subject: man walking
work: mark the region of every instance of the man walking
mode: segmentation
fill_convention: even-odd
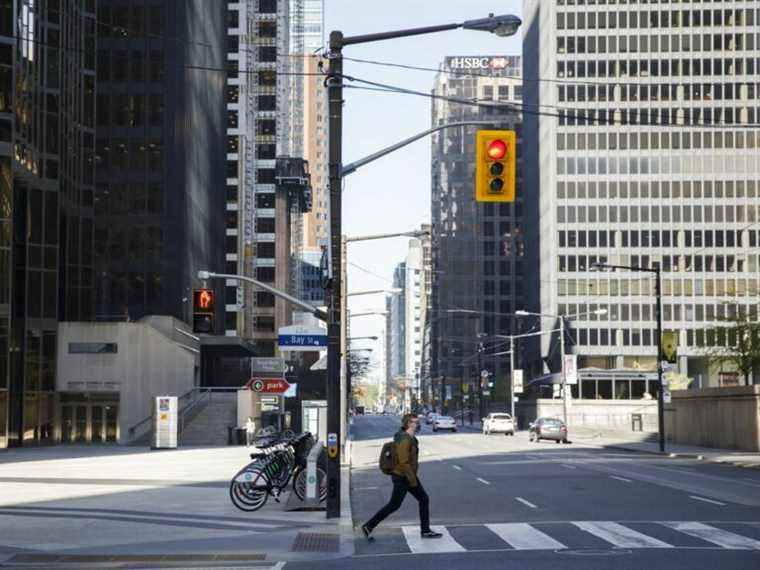
[[[378,524],[395,511],[399,509],[407,493],[411,493],[418,500],[420,521],[421,537],[433,539],[442,537],[442,533],[431,531],[429,519],[429,499],[417,475],[418,467],[418,441],[415,435],[420,421],[415,414],[405,414],[402,418],[402,427],[394,436],[395,452],[395,464],[391,476],[393,484],[393,491],[389,502],[361,527],[363,533],[368,540],[372,540],[371,533]]]

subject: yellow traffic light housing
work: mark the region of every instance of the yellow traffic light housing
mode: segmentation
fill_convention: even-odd
[[[516,131],[500,130],[481,130],[476,133],[476,155],[475,196],[477,202],[514,202],[516,193]]]

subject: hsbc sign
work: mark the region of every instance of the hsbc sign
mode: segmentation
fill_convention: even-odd
[[[501,56],[485,56],[481,57],[473,56],[464,56],[460,57],[446,57],[445,64],[449,70],[501,70],[509,68],[516,68],[519,64],[519,57],[511,56],[507,57]]]

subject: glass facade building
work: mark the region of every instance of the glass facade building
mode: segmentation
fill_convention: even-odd
[[[170,315],[190,323],[192,292],[198,270],[224,271],[224,193],[225,165],[223,153],[226,121],[225,102],[226,5],[221,2],[152,0],[100,0],[98,4],[96,188],[95,200],[96,320],[134,320],[149,314]],[[223,329],[223,304],[217,302],[216,330]],[[222,299],[222,286],[218,286],[218,298]]]
[[[525,113],[527,170],[532,199],[527,207],[531,265],[527,283],[530,310],[557,315],[572,315],[606,308],[606,315],[575,318],[568,343],[579,356],[578,367],[625,371],[655,371],[657,355],[654,280],[650,274],[591,272],[595,262],[662,269],[663,328],[677,339],[679,372],[692,380],[692,387],[707,386],[710,375],[704,347],[715,343],[706,329],[732,317],[758,319],[760,199],[760,105],[757,100],[760,89],[760,8],[756,1],[656,1],[525,0],[524,5],[524,68],[526,99],[546,113]],[[645,384],[629,384],[623,376],[621,382],[580,382],[582,398],[641,398]],[[534,373],[541,373],[541,357],[557,356],[557,338],[545,337],[533,351]]]
[[[95,3],[91,0],[58,3],[26,0],[0,0],[0,447],[52,442],[55,411],[55,380],[57,328],[58,320],[86,320],[92,317],[93,263],[93,186],[95,135]]]
[[[434,100],[431,124],[436,125],[469,120],[494,120],[494,127],[516,129],[518,137],[518,156],[516,201],[512,203],[476,203],[475,198],[475,132],[487,126],[473,126],[445,129],[432,135],[432,279],[427,321],[429,344],[429,379],[435,403],[440,405],[442,396],[448,406],[461,405],[459,398],[477,378],[475,354],[478,334],[512,334],[515,322],[507,315],[520,306],[525,293],[521,277],[524,271],[523,215],[524,191],[521,153],[522,133],[519,115],[511,109],[522,101],[521,61],[519,56],[457,56],[445,58],[435,82],[433,94],[456,99],[478,100],[475,106],[445,99]],[[483,365],[502,382],[507,370],[503,356],[484,360]]]

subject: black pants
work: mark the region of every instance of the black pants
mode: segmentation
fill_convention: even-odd
[[[407,479],[396,475],[392,475],[393,489],[391,497],[388,503],[382,508],[366,523],[370,530],[374,529],[377,525],[394,512],[400,508],[408,491],[417,499],[419,505],[420,527],[422,532],[430,531],[429,506],[429,498],[418,478],[416,487],[410,487]]]

